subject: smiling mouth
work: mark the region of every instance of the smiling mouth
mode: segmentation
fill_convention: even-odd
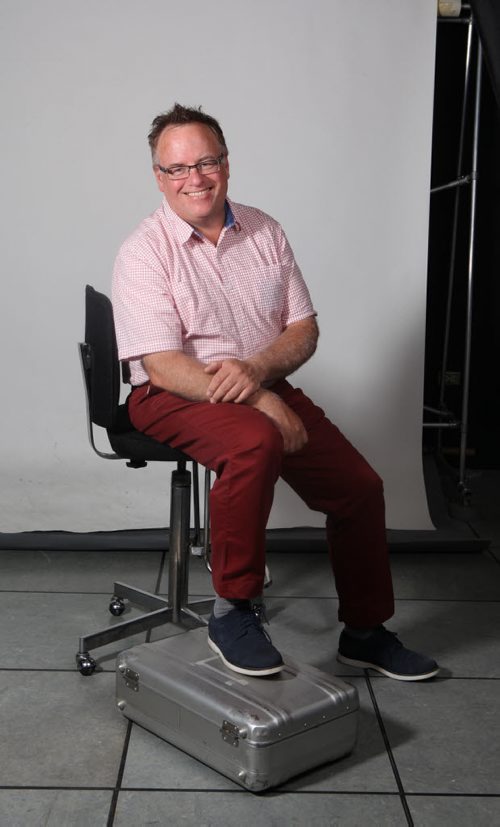
[[[189,192],[185,193],[185,195],[194,198],[201,198],[211,191],[211,188],[205,188],[205,189],[197,191]]]

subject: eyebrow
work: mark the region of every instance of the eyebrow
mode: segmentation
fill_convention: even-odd
[[[215,159],[220,156],[213,153],[207,153],[199,158],[196,163],[199,163],[205,160],[211,159]],[[166,165],[167,168],[178,166],[192,166],[184,162],[173,162]]]

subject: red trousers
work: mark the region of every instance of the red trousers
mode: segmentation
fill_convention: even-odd
[[[271,388],[300,416],[308,434],[308,442],[299,452],[284,455],[282,435],[268,417],[245,404],[193,402],[147,385],[135,388],[129,398],[129,414],[134,427],[189,454],[192,458],[217,473],[212,489],[210,506],[213,584],[218,595],[229,599],[254,598],[262,592],[265,565],[265,530],[272,504],[275,484],[280,475],[312,509],[325,513],[329,553],[339,599],[339,619],[352,627],[376,626],[392,616],[394,605],[385,529],[385,512],[382,481],[364,459],[316,405],[300,390],[281,380]]]

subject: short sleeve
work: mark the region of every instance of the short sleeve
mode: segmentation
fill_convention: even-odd
[[[284,297],[282,316],[282,323],[284,327],[308,317],[316,314],[311,299],[310,294],[299,267],[296,261],[291,247],[281,226],[277,224],[277,243],[282,270]]]
[[[125,242],[119,252],[115,262],[112,286],[112,299],[119,358],[123,360],[137,360],[147,354],[169,350],[182,350],[181,324],[170,289],[170,278],[164,264],[153,249],[147,249],[147,242],[143,241],[140,245]]]

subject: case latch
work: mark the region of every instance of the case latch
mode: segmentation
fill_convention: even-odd
[[[125,682],[126,686],[136,692],[139,691],[139,674],[133,670],[123,665],[119,667],[119,669]]]
[[[224,741],[232,746],[237,747],[239,744],[240,731],[237,725],[227,720],[224,720],[220,729],[221,734]]]

